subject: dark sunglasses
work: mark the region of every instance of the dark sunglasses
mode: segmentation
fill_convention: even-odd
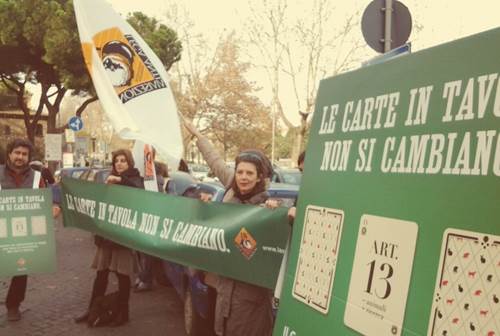
[[[237,160],[244,161],[253,161],[257,160],[260,163],[262,163],[262,160],[260,156],[254,153],[242,152],[237,156]]]

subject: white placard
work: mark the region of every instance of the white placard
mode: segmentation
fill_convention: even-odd
[[[332,296],[335,273],[340,244],[344,214],[342,210],[333,209],[309,205],[306,210],[304,221],[302,237],[293,288],[293,297],[320,312],[324,314],[328,313],[331,296]]]
[[[63,156],[63,167],[65,168],[69,167],[73,167],[74,165],[74,157],[73,153],[64,153]]]
[[[73,130],[69,129],[65,129],[65,141],[68,143],[74,143],[75,141],[75,132]]]
[[[48,132],[45,136],[45,160],[50,161],[60,161],[62,158],[62,134],[49,134]]]
[[[369,336],[401,335],[415,251],[418,228],[416,223],[402,220],[368,215],[363,215],[360,224],[357,243],[344,319],[346,325],[364,335]]]

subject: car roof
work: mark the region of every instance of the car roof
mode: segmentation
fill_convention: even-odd
[[[287,190],[294,191],[298,192],[301,186],[292,184],[280,183],[272,182],[270,185],[269,190]]]
[[[273,170],[276,170],[286,172],[299,172],[301,171],[297,168],[292,168],[276,167],[277,166],[273,167]]]
[[[194,177],[189,174],[185,172],[179,171],[169,173],[169,181],[167,187],[167,192],[172,194],[181,195],[184,193],[187,188],[197,183],[197,181]]]
[[[67,168],[62,168],[61,167],[60,172],[64,172],[69,173],[67,172],[81,171],[85,171],[91,169],[88,167],[65,167]]]

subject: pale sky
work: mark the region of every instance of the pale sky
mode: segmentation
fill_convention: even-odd
[[[412,33],[410,40],[413,45],[413,51],[421,50],[462,37],[477,33],[500,26],[500,20],[498,16],[500,12],[500,0],[401,0],[409,9],[414,21],[423,26],[422,31],[417,34]],[[195,31],[201,32],[210,40],[214,41],[224,29],[241,31],[243,22],[249,14],[248,5],[248,0],[214,0],[210,1],[202,0],[109,0],[116,11],[125,14],[132,11],[140,11],[155,17],[166,24],[164,12],[170,3],[177,3],[186,8],[190,17],[195,22]],[[331,0],[337,10],[335,15],[339,17],[339,23],[349,13],[358,10],[362,13],[364,9],[370,2],[369,0],[351,0],[337,1]],[[294,13],[297,17],[305,13],[304,8],[310,5],[311,0],[289,0],[290,13]],[[259,96],[268,105],[271,94],[265,78],[254,75],[252,79],[263,88]],[[293,123],[298,124],[298,115],[295,108],[291,108],[289,117]],[[370,57],[376,56],[376,52],[369,52]],[[255,4],[260,0],[252,0]]]

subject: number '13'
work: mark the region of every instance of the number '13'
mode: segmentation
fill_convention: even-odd
[[[380,266],[380,271],[388,273],[384,277],[380,277],[379,280],[383,280],[385,283],[385,291],[381,297],[376,289],[374,294],[381,299],[385,299],[390,296],[391,290],[391,285],[389,280],[393,275],[393,268],[390,264],[386,263],[382,263]],[[372,294],[372,287],[375,269],[376,260],[374,260],[366,265],[370,265],[370,270],[368,282],[366,290],[367,293]]]

